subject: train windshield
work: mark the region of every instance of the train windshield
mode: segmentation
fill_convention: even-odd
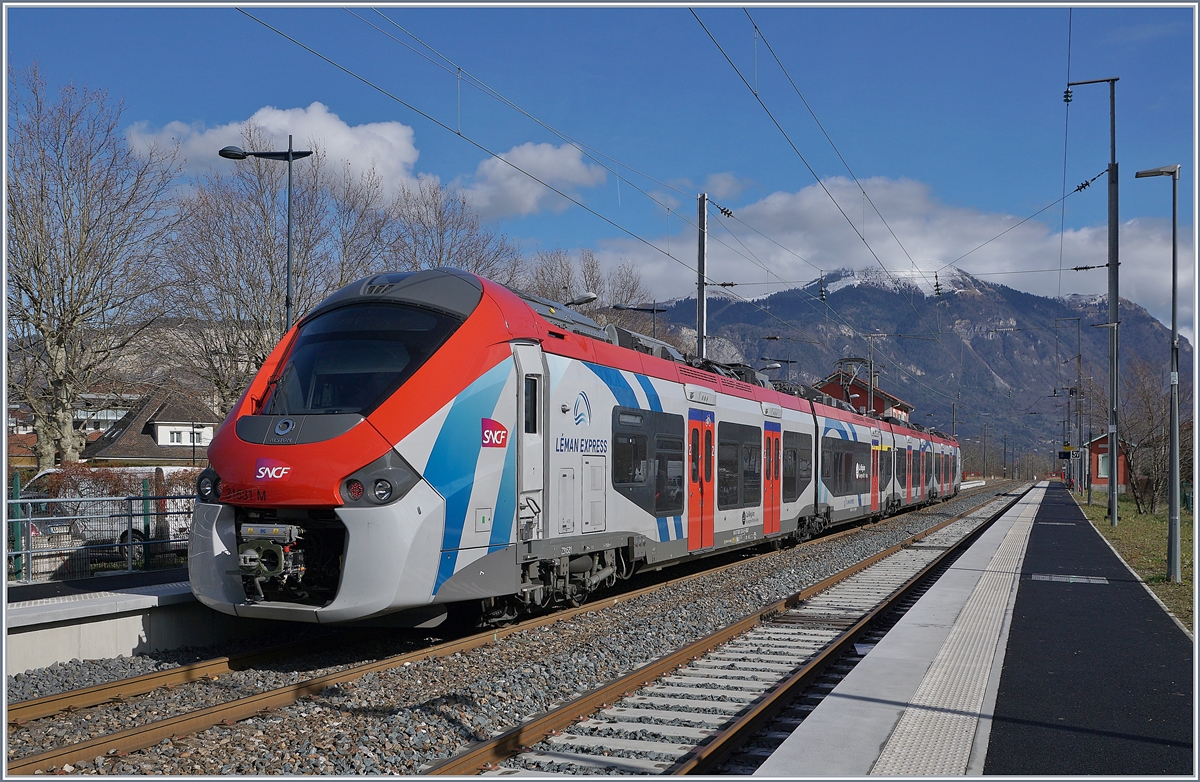
[[[370,302],[338,308],[320,315],[301,327],[281,372],[275,378],[260,413],[270,415],[338,414],[351,413],[367,415],[391,395],[431,356],[462,322],[452,316],[398,303]]]

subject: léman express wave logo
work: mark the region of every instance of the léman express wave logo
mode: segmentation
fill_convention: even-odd
[[[573,411],[574,417],[574,421],[577,426],[590,424],[591,416],[591,409],[589,400],[585,392],[581,391],[576,398]]]

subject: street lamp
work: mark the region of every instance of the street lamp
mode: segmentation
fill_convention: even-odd
[[[195,466],[196,450],[196,444],[204,429],[204,425],[192,421],[191,443],[192,449],[191,464]]]
[[[613,304],[613,309],[619,311],[632,311],[652,314],[652,337],[657,339],[656,326],[657,314],[661,312],[667,312],[666,308],[658,308],[656,302],[650,307],[636,307],[617,304]]]
[[[1168,579],[1176,583],[1181,583],[1180,542],[1180,469],[1178,391],[1177,254],[1178,187],[1180,164],[1153,169],[1138,171],[1134,177],[1171,176],[1173,184],[1172,213],[1172,333],[1170,363],[1171,400],[1170,405],[1169,509]]]
[[[787,366],[786,380],[790,383],[791,365],[798,363],[798,360],[780,358],[760,357],[760,361],[777,362],[772,368],[777,369],[783,365]]]
[[[287,152],[247,152],[236,146],[227,146],[217,152],[221,157],[233,160],[243,160],[249,157],[258,157],[273,160],[286,160],[288,164],[287,209],[287,253],[285,306],[286,310],[286,326],[285,331],[290,330],[293,322],[292,289],[292,177],[293,161],[311,155],[312,151],[297,151],[293,149],[292,136],[289,134],[289,144]]]
[[[1069,82],[1063,100],[1069,104],[1072,98],[1071,86],[1101,83],[1108,83],[1110,90],[1110,162],[1108,169],[1108,325],[1111,329],[1109,333],[1109,376],[1108,449],[1113,465],[1113,475],[1117,476],[1120,449],[1117,417],[1119,390],[1118,372],[1119,368],[1119,278],[1118,167],[1115,149],[1115,83],[1120,77]],[[1116,479],[1109,479],[1109,505],[1110,525],[1115,527],[1118,523],[1117,484]]]
[[[579,306],[593,302],[598,298],[597,294],[590,291],[585,291],[584,293],[565,302],[566,306]],[[566,293],[567,289],[564,285],[564,293]]]

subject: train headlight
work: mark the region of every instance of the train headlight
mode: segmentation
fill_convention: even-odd
[[[405,496],[420,480],[418,473],[398,454],[393,450],[389,450],[384,455],[367,465],[344,477],[341,483],[341,496],[346,505],[352,507],[375,506],[395,503]]]
[[[197,495],[200,501],[206,503],[215,503],[219,502],[220,496],[220,479],[216,472],[210,468],[206,468],[200,475],[197,481]]]

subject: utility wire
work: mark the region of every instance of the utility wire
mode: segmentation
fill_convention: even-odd
[[[694,268],[627,228],[525,170],[458,130],[449,126],[361,75],[344,66],[251,14],[242,8],[236,9],[244,15],[357,80],[386,96],[441,128],[457,136],[486,154],[497,159],[551,191],[583,209],[618,230],[694,272]],[[731,297],[751,306],[790,329],[805,334],[801,330],[754,302],[730,292]],[[706,275],[706,281],[716,283]]]
[[[855,228],[852,220],[833,196],[802,153],[759,94],[757,94],[728,54],[693,9],[689,9],[698,23],[710,38],[734,71],[750,91],[789,145],[846,221],[859,237],[868,251],[887,275],[898,283],[867,241]],[[909,304],[927,331],[934,331],[925,320],[910,299]],[[945,392],[930,388],[935,393],[949,397]],[[939,341],[939,345],[949,353],[944,344]]]
[[[1071,98],[1071,91],[1069,85],[1064,92],[1064,130],[1062,187],[1063,195],[1060,216],[1060,233],[1059,264],[1060,270],[1063,260],[1065,225],[1065,207],[1068,155],[1069,125],[1069,109]],[[1071,49],[1073,18],[1073,9],[1069,8],[1068,27],[1068,44],[1066,68],[1066,83],[1070,85]],[[1061,298],[1062,277],[1060,272],[1058,279],[1058,286],[1057,295]]]
[[[916,263],[892,228],[872,200],[831,137],[817,117],[814,110],[804,97],[786,67],[775,52],[747,9],[743,8],[744,12],[755,30],[757,36],[761,37],[768,50],[794,90],[857,186],[866,202],[870,204],[874,212],[880,219],[892,237],[916,270]],[[925,277],[925,283],[929,285],[929,280]]]
[[[1058,204],[1062,203],[1071,196],[1082,191],[1091,185],[1099,178],[1107,173],[1106,169],[1093,177],[1081,183],[1070,193],[1055,201],[1048,204],[1041,209],[1018,222],[955,259],[945,264],[937,270],[939,272],[958,263],[962,259],[994,241],[1045,211]],[[1077,271],[1089,268],[1100,268],[1098,267],[1075,267],[1072,269]],[[1060,266],[1061,264],[1061,250],[1060,252]],[[1060,232],[1060,244],[1061,242],[1061,230]]]

